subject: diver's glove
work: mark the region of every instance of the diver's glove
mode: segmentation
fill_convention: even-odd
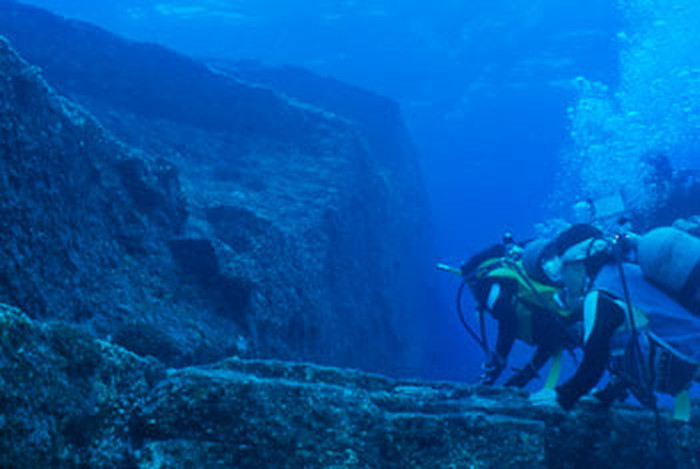
[[[538,377],[538,370],[531,364],[533,363],[528,363],[525,367],[516,371],[518,372],[506,381],[505,386],[510,387],[516,387],[521,388],[525,386],[533,379]]]
[[[496,352],[491,352],[489,358],[483,367],[484,371],[479,379],[479,384],[490,386],[494,384],[502,372],[505,368],[507,364],[506,360],[501,355]]]

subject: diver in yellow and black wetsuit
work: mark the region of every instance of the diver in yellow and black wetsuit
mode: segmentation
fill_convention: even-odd
[[[557,288],[538,281],[545,276],[529,273],[527,267],[536,263],[529,260],[541,256],[541,249],[546,243],[538,241],[527,244],[524,249],[511,243],[495,245],[475,255],[461,266],[461,272],[475,299],[483,320],[483,312],[487,313],[498,322],[498,332],[496,346],[486,361],[480,383],[486,385],[494,385],[506,367],[508,358],[516,339],[537,347],[535,352],[526,366],[519,370],[505,382],[506,386],[522,387],[532,380],[547,361],[554,357],[559,358],[561,350],[576,347],[578,335],[573,331],[574,317],[556,302]],[[550,386],[556,384],[558,371],[553,372],[548,380]],[[558,360],[552,367],[558,369]]]

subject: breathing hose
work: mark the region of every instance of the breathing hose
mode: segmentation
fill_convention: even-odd
[[[458,290],[456,301],[456,305],[459,317],[460,320],[464,328],[473,339],[477,343],[487,356],[490,356],[491,353],[487,344],[484,338],[479,336],[469,324],[466,319],[464,313],[462,306],[462,302],[463,294],[465,288],[467,284],[466,281],[463,281],[460,286]],[[481,313],[482,319],[483,317],[483,313]],[[482,322],[483,325],[483,319]]]
[[[625,299],[630,328],[632,331],[632,342],[633,352],[636,356],[637,364],[639,368],[644,387],[643,393],[648,393],[655,421],[655,429],[657,440],[657,454],[654,455],[654,463],[656,467],[670,468],[675,467],[675,462],[670,448],[668,435],[663,427],[656,397],[653,390],[653,384],[650,380],[649,375],[645,366],[639,338],[639,333],[633,313],[631,297],[626,279],[621,252],[621,246],[615,245],[615,256]]]

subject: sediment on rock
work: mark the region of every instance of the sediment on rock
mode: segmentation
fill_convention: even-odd
[[[557,407],[534,407],[525,392],[500,388],[476,388],[459,384],[398,380],[354,370],[283,361],[231,359],[204,366],[165,370],[156,360],[144,360],[122,348],[96,339],[68,324],[36,322],[14,308],[0,304],[0,465],[5,467],[94,466],[159,468],[178,467],[477,467],[490,468],[643,467],[657,449],[653,413],[626,405],[607,410],[587,401],[568,414]],[[671,423],[664,409],[664,423],[669,439],[671,452],[680,469],[696,468],[700,462],[700,421],[696,415],[690,424]]]
[[[4,47],[2,76],[22,78],[12,86],[17,99],[2,100],[6,141],[8,184],[33,188],[30,194],[9,191],[4,216],[9,236],[2,243],[5,281],[0,282],[0,299],[18,304],[30,312],[86,323],[101,337],[121,336],[136,323],[160,332],[160,337],[141,336],[146,343],[121,342],[141,354],[158,340],[174,343],[178,353],[158,357],[171,365],[202,363],[232,354],[299,359],[401,374],[418,373],[425,367],[425,332],[429,321],[431,240],[427,201],[396,103],[334,81],[326,83],[326,100],[304,93],[293,96],[267,83],[253,83],[158,46],[130,42],[87,24],[63,19],[44,11],[8,0],[0,2],[0,31],[18,52]],[[32,249],[29,228],[43,234],[47,248]],[[18,55],[27,61],[18,75],[7,63]],[[307,91],[320,80],[309,73],[305,78]],[[47,100],[66,103],[47,112]],[[13,125],[19,119],[31,120],[34,125]]]

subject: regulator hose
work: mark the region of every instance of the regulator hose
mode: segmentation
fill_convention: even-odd
[[[460,321],[464,328],[470,336],[479,346],[486,355],[490,356],[490,351],[488,345],[485,340],[484,337],[480,337],[475,331],[469,324],[466,319],[462,306],[462,301],[464,290],[467,285],[466,281],[463,281],[460,286],[458,290],[456,301],[456,306]]]

